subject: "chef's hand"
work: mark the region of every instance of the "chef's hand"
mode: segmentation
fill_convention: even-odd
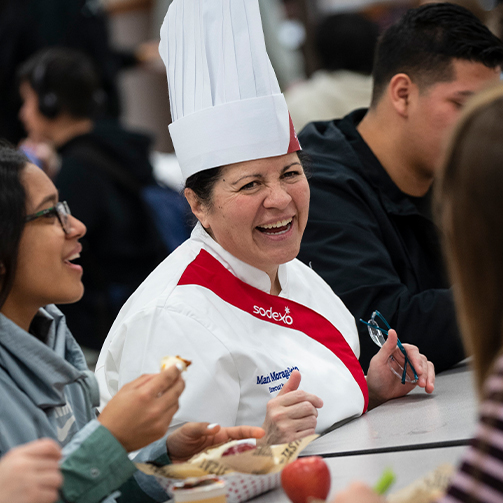
[[[131,382],[123,386],[102,411],[98,419],[116,438],[128,452],[134,451],[147,445],[165,435],[173,416],[178,409],[178,399],[184,388],[185,384],[180,371],[175,365],[157,374],[143,375]]]
[[[206,448],[226,442],[230,440],[237,440],[249,438],[254,438],[258,439],[264,436],[265,432],[262,428],[249,426],[221,427],[217,424],[210,424],[206,422],[199,423],[191,422],[183,425],[168,436],[166,444],[169,456],[173,463],[183,462],[189,459],[193,456]]]
[[[262,426],[267,435],[261,439],[259,443],[275,444],[289,442],[296,440],[315,433],[318,413],[317,409],[323,407],[323,401],[319,397],[298,389],[301,381],[301,373],[294,369],[289,379],[275,398],[271,399],[268,403],[265,421]]]
[[[58,500],[58,491],[64,481],[59,468],[59,461],[61,457],[61,450],[58,444],[52,439],[41,439],[12,449],[0,460],[0,503],[52,503]]]
[[[330,503],[385,503],[385,499],[374,492],[370,487],[363,483],[359,482],[353,482],[344,490],[340,492],[332,499]]]
[[[388,334],[388,338],[379,351],[371,360],[367,376],[367,381],[369,392],[369,410],[386,401],[395,398],[405,395],[417,386],[424,388],[427,393],[432,393],[434,389],[435,375],[434,366],[424,355],[420,354],[417,347],[409,344],[402,344],[406,350],[408,358],[414,367],[418,376],[418,382],[415,384],[408,383],[402,384],[401,379],[392,372],[388,365],[388,359],[391,354],[399,362],[402,367],[404,366],[404,356],[397,345],[397,334],[395,330],[391,329]],[[407,370],[409,376],[412,373],[408,367]]]

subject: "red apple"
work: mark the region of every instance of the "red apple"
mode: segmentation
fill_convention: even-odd
[[[281,481],[284,491],[293,503],[308,503],[308,498],[312,497],[324,500],[327,498],[330,488],[331,481],[329,469],[325,461],[320,456],[312,456],[298,459],[286,465],[281,474]]]

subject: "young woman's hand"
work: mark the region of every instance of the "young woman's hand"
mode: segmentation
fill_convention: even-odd
[[[363,483],[359,482],[355,482],[351,484],[344,490],[340,492],[332,499],[330,503],[385,503],[385,499],[374,492],[370,487]]]
[[[369,391],[369,410],[385,401],[405,395],[417,386],[424,388],[427,393],[432,393],[434,389],[435,373],[433,364],[427,360],[425,356],[421,354],[416,346],[404,343],[403,346],[406,350],[408,358],[414,367],[418,376],[418,381],[416,384],[408,383],[402,384],[401,379],[392,372],[388,365],[388,359],[391,354],[403,367],[404,363],[404,357],[397,345],[397,334],[395,330],[389,330],[388,338],[379,351],[371,360],[367,376],[367,383]]]
[[[237,440],[249,438],[261,438],[266,434],[262,428],[249,426],[221,427],[216,424],[190,422],[183,425],[168,436],[166,444],[169,456],[173,463],[183,462],[189,459],[193,456],[206,448],[226,442],[230,440]]]
[[[323,407],[323,401],[317,396],[298,389],[301,379],[300,371],[295,370],[276,397],[270,400],[267,405],[266,417],[262,426],[266,433],[261,442],[271,444],[290,442],[315,433],[318,413],[317,409]]]
[[[178,409],[178,399],[184,388],[185,384],[177,367],[172,366],[158,374],[143,375],[122,387],[103,410],[98,419],[116,438],[128,452],[134,451],[147,445],[160,438],[166,433],[173,416]]]
[[[0,503],[52,503],[58,500],[58,491],[64,481],[59,467],[59,461],[61,457],[61,450],[58,444],[51,439],[41,439],[10,450],[0,461]]]

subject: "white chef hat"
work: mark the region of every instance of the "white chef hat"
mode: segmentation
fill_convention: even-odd
[[[166,66],[172,119],[169,129],[179,164],[185,179],[202,170],[238,162],[276,156],[300,150],[284,97],[281,93],[278,82],[266,51],[258,0],[173,0],[161,28],[160,54]]]

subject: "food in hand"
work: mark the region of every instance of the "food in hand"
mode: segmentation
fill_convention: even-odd
[[[161,371],[165,370],[171,366],[178,364],[176,363],[181,363],[183,366],[183,370],[186,370],[187,367],[191,365],[192,361],[184,359],[177,355],[178,356],[165,356],[161,361]]]
[[[224,456],[232,455],[247,451],[256,449],[256,445],[249,443],[240,443],[235,445],[234,445],[225,450],[222,454],[222,458]]]
[[[286,465],[281,474],[281,481],[284,491],[293,503],[309,503],[309,498],[314,498],[324,500],[327,498],[330,488],[331,481],[330,476],[330,472],[326,463],[320,456],[312,456],[298,459]]]

